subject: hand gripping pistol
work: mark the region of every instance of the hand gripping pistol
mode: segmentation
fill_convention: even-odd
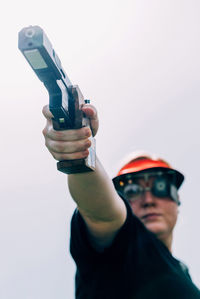
[[[54,50],[51,43],[42,28],[38,26],[30,26],[24,28],[19,32],[18,41],[18,47],[30,65],[37,76],[44,84],[49,94],[49,108],[53,116],[52,120],[54,129],[57,130],[78,129],[84,126],[90,126],[89,119],[85,117],[84,113],[82,112],[81,108],[86,101],[77,85],[72,85],[61,64],[61,62],[58,56]],[[95,149],[95,139],[90,136],[92,145],[89,149],[89,155],[86,159],[67,160],[59,161],[57,164],[57,169],[62,172],[67,174],[87,172],[95,170],[95,162],[96,158]]]

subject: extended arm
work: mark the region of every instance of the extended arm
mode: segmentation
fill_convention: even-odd
[[[91,238],[93,246],[100,249],[109,246],[112,242],[116,234],[126,220],[126,209],[123,202],[115,190],[113,184],[98,159],[96,160],[96,170],[92,172],[68,175],[68,183],[70,192],[88,228],[89,234]],[[85,127],[75,130],[56,131],[53,129],[51,120],[52,116],[47,106],[44,106],[43,113],[47,120],[47,124],[43,132],[45,139],[47,148],[56,160],[78,159],[87,157],[90,144],[89,137],[91,135],[91,131]],[[90,118],[91,126],[94,136],[98,129],[98,118],[95,108],[90,105],[85,105],[83,108],[84,113]]]

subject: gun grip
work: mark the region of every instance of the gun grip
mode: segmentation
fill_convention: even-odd
[[[89,155],[88,157],[84,159],[68,160],[59,161],[57,164],[57,169],[62,172],[66,174],[71,174],[88,172],[96,170],[95,169],[95,162],[96,158],[95,147],[95,141],[94,137],[91,137],[92,144],[90,148],[89,149]]]
[[[89,149],[89,154],[87,158],[83,159],[69,160],[65,160],[57,162],[57,169],[62,172],[66,174],[71,174],[87,172],[93,171],[95,170],[96,154],[96,149],[95,138],[92,136],[89,138],[91,142],[91,145]],[[88,126],[89,128],[89,119],[85,118],[81,109],[81,108],[84,103],[84,99],[82,94],[78,86],[74,85],[75,86],[71,86],[71,93],[75,102],[75,112],[74,125],[74,129],[80,128],[84,126]]]

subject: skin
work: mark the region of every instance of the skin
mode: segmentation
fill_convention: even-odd
[[[75,174],[68,175],[68,184],[69,190],[73,199],[76,203],[79,210],[87,226],[92,245],[98,250],[102,250],[106,247],[111,245],[117,233],[124,223],[126,219],[126,209],[124,203],[115,190],[112,182],[101,164],[97,157],[96,162],[96,168],[94,172]],[[83,112],[90,120],[91,129],[86,127],[74,130],[54,131],[52,124],[52,115],[47,105],[43,109],[43,114],[46,119],[46,125],[43,131],[46,147],[54,158],[59,161],[62,160],[81,159],[87,157],[89,153],[88,149],[91,144],[89,137],[96,134],[98,130],[99,122],[96,109],[91,105],[87,104],[82,107]],[[168,198],[164,199],[157,198],[149,192],[145,192],[144,196],[134,202],[131,202],[131,206],[135,214],[144,224],[149,230],[156,234],[159,239],[171,250],[173,228],[176,222],[178,212],[176,203]],[[143,218],[148,213],[160,214]],[[141,180],[140,184],[147,184]]]
[[[126,208],[124,203],[117,193],[111,180],[101,164],[97,156],[96,161],[95,171],[89,172],[72,174],[68,175],[68,184],[69,190],[73,199],[77,205],[77,207],[88,229],[88,233],[91,240],[91,245],[100,251],[106,247],[110,246],[114,238],[118,231],[124,223],[126,219]],[[98,118],[96,110],[93,106],[86,104],[82,108],[85,114],[90,120],[91,129],[85,127],[78,129],[59,131],[54,131],[52,124],[52,115],[47,105],[43,109],[43,113],[46,119],[46,125],[43,131],[46,146],[49,151],[56,160],[66,160],[86,158],[89,152],[90,142],[89,138],[91,134],[95,135],[98,129]]]
[[[150,191],[145,191],[137,200],[130,199],[130,204],[132,209],[134,213],[143,223],[147,229],[155,234],[168,248],[171,252],[172,247],[173,231],[177,220],[178,214],[178,207],[176,203],[169,198],[159,198],[153,195]],[[153,177],[146,182],[141,178],[138,183],[143,187],[152,186],[154,179]]]
[[[87,116],[90,120],[91,125],[91,129],[86,127],[75,130],[60,131],[56,131],[53,129],[52,120],[53,116],[49,110],[48,104],[43,107],[42,112],[46,119],[46,125],[42,132],[44,136],[45,140],[45,144],[48,149],[52,155],[57,161],[71,159],[79,159],[86,158],[89,153],[88,148],[90,147],[91,143],[89,139],[91,135],[95,136],[98,130],[99,122],[96,109],[91,105],[84,105],[82,109]]]

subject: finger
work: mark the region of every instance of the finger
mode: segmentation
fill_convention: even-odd
[[[54,159],[58,161],[69,160],[83,159],[87,157],[89,154],[89,150],[84,150],[86,151],[72,153],[68,154],[58,153],[54,152],[50,152],[54,158]]]
[[[46,147],[50,150],[48,151],[53,152],[59,154],[70,154],[78,152],[82,152],[88,149],[91,145],[91,141],[87,139],[78,141],[68,142],[59,141],[59,142],[48,139],[46,141]]]
[[[46,119],[50,119],[49,120],[53,118],[53,116],[49,109],[49,105],[45,105],[42,110],[42,112]]]
[[[49,123],[48,120],[45,129],[44,127],[43,133],[44,137],[56,141],[73,141],[78,140],[85,139],[91,136],[91,130],[87,127],[79,128],[81,129],[67,130],[57,131],[53,129],[52,123]]]
[[[87,116],[87,117],[91,119],[95,119],[97,116],[97,111],[95,107],[93,105],[89,104],[84,104],[82,107],[82,109]]]
[[[86,105],[83,105],[82,110],[86,116],[87,117],[89,118],[92,132],[93,134],[93,136],[95,136],[98,130],[99,125],[99,121],[97,112],[96,108],[92,105],[88,104],[84,104]]]

